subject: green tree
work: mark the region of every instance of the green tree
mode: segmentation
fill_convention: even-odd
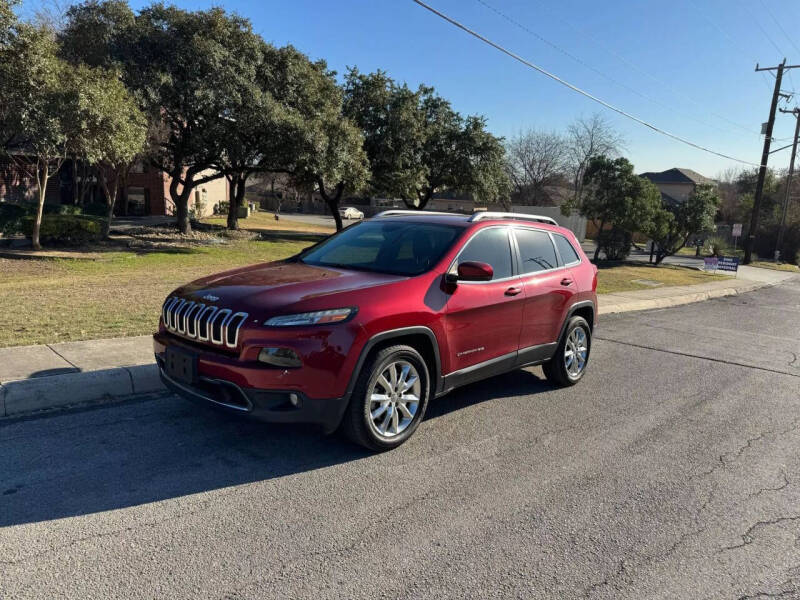
[[[123,67],[132,42],[136,24],[135,15],[125,0],[88,0],[68,7],[65,15],[66,21],[65,27],[58,35],[58,40],[61,50],[61,55],[72,64],[83,63],[93,67],[100,67],[108,69],[119,69]]]
[[[424,87],[420,90],[423,121],[423,143],[420,149],[421,183],[416,187],[414,199],[410,202],[406,199],[406,206],[423,210],[433,194],[444,189],[456,189],[470,194],[483,202],[504,202],[511,190],[505,166],[502,139],[495,137],[486,130],[486,122],[483,117],[475,116],[464,117],[452,109],[450,103],[437,95],[432,87]]]
[[[432,87],[422,86],[414,93],[405,84],[399,85],[381,71],[365,75],[352,68],[345,79],[345,112],[363,132],[365,150],[369,161],[371,174],[370,187],[373,193],[401,197],[409,208],[424,209],[434,193],[447,189],[469,193],[485,202],[506,202],[511,187],[505,169],[503,141],[487,131],[485,119],[477,116],[464,117],[452,109],[450,103],[436,94]]]
[[[633,165],[625,158],[612,159],[605,156],[597,156],[590,159],[584,175],[582,199],[579,213],[594,222],[598,230],[598,243],[593,260],[598,259],[601,248],[608,259],[623,258],[628,254],[633,232],[649,230],[650,223],[660,206],[660,192],[651,182],[636,175],[633,171]],[[612,227],[606,232],[607,225]]]
[[[331,212],[339,231],[343,226],[338,209],[342,197],[362,191],[370,177],[362,132],[343,112],[343,94],[335,79],[335,73],[329,71],[324,61],[311,62],[307,57],[292,47],[288,46],[275,50],[270,62],[273,66],[268,73],[264,84],[285,112],[282,118],[281,135],[272,146],[269,155],[265,154],[263,170],[288,173],[298,187],[318,191]]]
[[[39,233],[48,182],[58,171],[65,158],[69,141],[67,136],[68,126],[78,117],[70,112],[69,95],[74,92],[64,80],[69,68],[57,57],[57,47],[52,32],[44,28],[17,23],[0,48],[0,76],[0,96],[3,100],[0,115],[0,138],[6,151],[12,148],[17,151],[9,154],[18,167],[36,181],[37,207],[32,236],[33,249],[40,249]]]
[[[146,118],[116,72],[100,68],[93,68],[80,64],[67,71],[67,86],[78,93],[71,94],[69,112],[80,117],[66,126],[70,153],[96,166],[99,181],[107,200],[108,211],[102,234],[104,238],[108,235],[120,184],[126,177],[133,162],[143,151],[145,147],[147,128]]]
[[[414,92],[405,84],[399,85],[382,70],[367,74],[360,73],[356,68],[351,68],[346,75],[344,85],[344,112],[362,131],[364,138],[364,148],[370,164],[369,192],[375,195],[411,198],[422,181],[419,150],[423,143],[423,126],[419,92]]]
[[[151,121],[151,162],[170,176],[170,197],[175,206],[178,226],[182,233],[191,231],[188,206],[194,187],[224,176],[213,167],[221,161],[222,146],[217,136],[219,120],[228,118],[226,113],[240,101],[240,93],[255,78],[258,57],[251,26],[248,20],[218,8],[192,12],[161,4],[154,4],[142,10],[137,17],[133,38],[126,57],[127,84],[135,91]]]
[[[693,194],[686,201],[663,201],[660,209],[656,211],[648,225],[643,231],[651,237],[656,245],[655,250],[656,265],[660,264],[666,257],[672,255],[685,246],[691,236],[697,233],[714,230],[714,220],[720,201],[715,186],[708,184],[697,185]]]

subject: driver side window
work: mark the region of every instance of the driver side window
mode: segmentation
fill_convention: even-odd
[[[511,276],[513,272],[508,227],[493,227],[477,232],[467,243],[458,258],[458,264],[470,261],[481,262],[489,264],[495,272],[491,280],[503,279]]]

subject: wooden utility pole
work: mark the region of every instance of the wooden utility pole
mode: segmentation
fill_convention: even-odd
[[[757,64],[755,71],[777,70],[775,84],[766,131],[763,151],[759,169],[749,230],[744,243],[744,264],[749,264],[752,259],[752,252],[759,219],[764,184],[774,124],[782,79],[786,61],[785,57],[781,64],[776,67],[760,68]]]
[[[798,142],[800,135],[800,108],[796,108],[792,110],[779,109],[783,113],[790,113],[794,115],[796,119],[796,124],[792,150],[789,169],[787,177],[786,187],[781,220],[777,240],[775,252],[775,260],[778,260],[782,246],[788,207],[795,160]]]

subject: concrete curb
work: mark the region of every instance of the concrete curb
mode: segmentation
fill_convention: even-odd
[[[709,300],[711,299],[747,293],[762,288],[775,286],[782,282],[769,283],[765,282],[749,282],[745,284],[741,284],[731,287],[720,288],[668,297],[625,301],[620,303],[604,303],[599,301],[600,306],[598,311],[600,315],[671,307]]]
[[[130,396],[166,390],[160,379],[157,366],[153,364],[112,368],[95,371],[69,373],[7,382],[0,384],[0,417],[14,417],[55,408],[92,403],[107,400],[115,400]]]

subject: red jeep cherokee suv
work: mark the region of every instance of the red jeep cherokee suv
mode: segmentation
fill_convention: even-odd
[[[165,384],[180,395],[273,422],[316,422],[328,433],[341,428],[355,441],[377,451],[396,447],[412,435],[424,416],[429,400],[462,385],[524,366],[542,364],[546,378],[560,385],[574,385],[585,373],[596,315],[596,268],[588,261],[574,235],[546,217],[506,213],[477,213],[471,216],[413,211],[388,211],[349,227],[287,260],[244,267],[200,279],[176,290],[164,303],[158,332],[154,337],[155,355]]]

